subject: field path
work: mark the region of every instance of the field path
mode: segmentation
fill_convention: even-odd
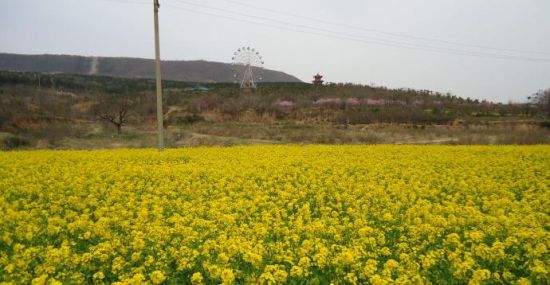
[[[98,57],[95,57],[91,58],[91,61],[89,75],[94,75],[98,73],[99,60]]]

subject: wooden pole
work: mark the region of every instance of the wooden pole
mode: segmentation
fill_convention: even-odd
[[[163,151],[164,147],[163,124],[163,114],[162,99],[161,72],[160,55],[159,32],[158,12],[159,6],[159,0],[153,0],[154,6],[154,17],[155,39],[155,59],[156,77],[156,88],[157,110],[157,117],[158,139],[158,147],[159,151]]]

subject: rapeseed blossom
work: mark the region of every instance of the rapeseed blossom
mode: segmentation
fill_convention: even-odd
[[[160,153],[154,150],[44,151],[0,152],[0,283],[15,284],[243,284],[332,284],[550,284],[550,215],[550,146],[249,146],[245,147],[173,149]]]

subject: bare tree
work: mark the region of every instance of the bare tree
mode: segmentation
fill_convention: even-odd
[[[122,132],[122,127],[128,123],[129,116],[129,112],[131,107],[131,102],[127,96],[120,95],[118,96],[109,96],[101,99],[94,109],[94,113],[99,119],[110,123],[114,125],[117,129],[117,133],[120,135]]]
[[[545,90],[540,90],[532,95],[532,96],[528,97],[528,100],[532,103],[536,105],[542,114],[542,115],[546,117],[550,117],[550,88]]]

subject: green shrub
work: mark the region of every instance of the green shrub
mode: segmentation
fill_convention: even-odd
[[[14,136],[9,136],[2,139],[2,143],[3,149],[5,149],[9,150],[27,146],[31,145],[30,144],[29,140],[20,137]]]
[[[185,124],[187,125],[205,121],[205,119],[202,115],[196,114],[190,114],[192,115],[177,116],[170,118],[167,122],[168,125],[177,124]]]

